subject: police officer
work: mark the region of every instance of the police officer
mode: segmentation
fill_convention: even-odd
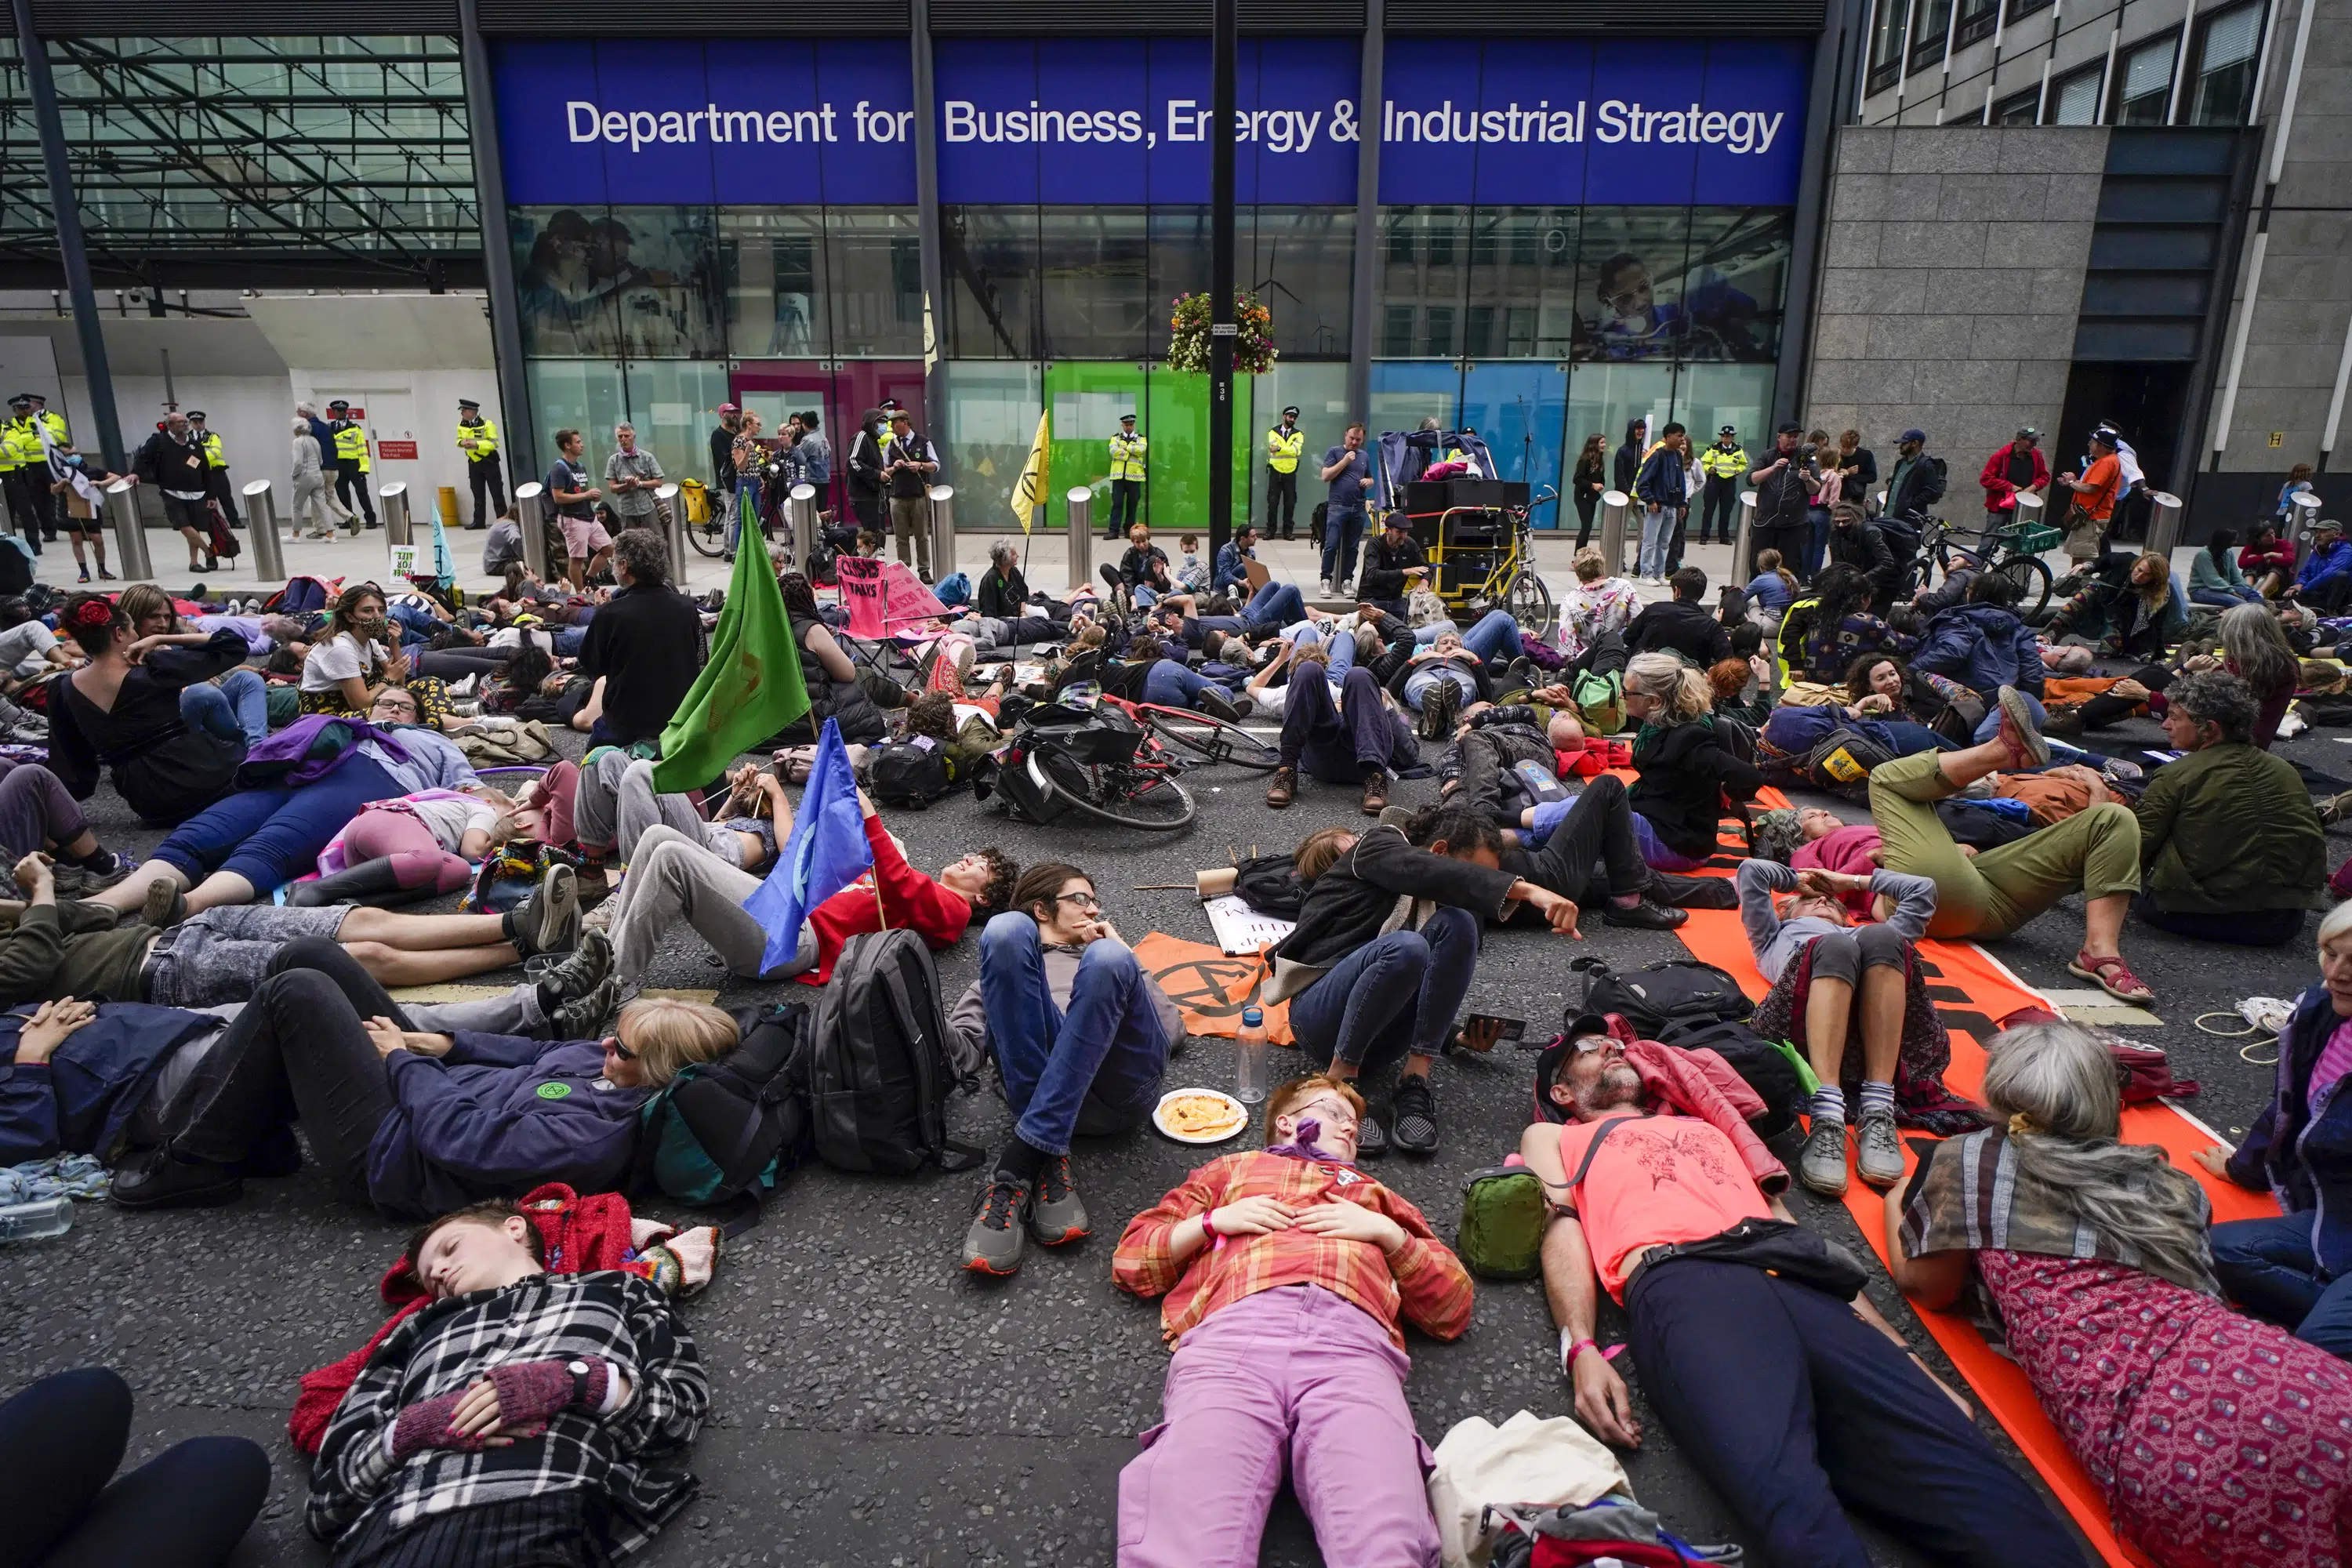
[[[204,451],[207,461],[207,492],[218,505],[231,528],[242,528],[244,524],[236,507],[221,437],[208,429],[205,414],[192,409],[187,415],[196,443]]]
[[[9,519],[37,554],[43,538],[55,538],[54,522],[47,506],[49,479],[38,426],[32,417],[33,396],[21,393],[9,398],[10,419],[0,426],[0,493],[4,493]]]
[[[368,530],[380,527],[364,476],[371,470],[367,434],[364,426],[352,417],[349,402],[336,398],[328,405],[333,445],[332,458],[336,468],[335,492],[347,510],[356,510],[363,515]]]
[[[59,448],[71,447],[68,426],[64,416],[47,409],[45,395],[34,391],[26,395],[31,401],[30,414],[34,422],[45,431],[50,446]]]
[[[496,425],[480,415],[478,402],[461,398],[456,441],[467,460],[474,519],[467,526],[468,531],[487,530],[492,518],[505,510],[507,503]],[[485,510],[485,493],[489,497],[489,509]]]
[[[1296,405],[1283,408],[1279,425],[1266,432],[1267,472],[1268,538],[1295,539],[1295,516],[1297,501],[1297,471],[1306,438],[1297,426],[1300,411]]]
[[[1135,430],[1137,416],[1131,412],[1120,416],[1120,431],[1108,439],[1112,502],[1106,539],[1118,539],[1139,518],[1140,497],[1146,472],[1145,456],[1149,442]]]
[[[1711,527],[1720,515],[1720,542],[1732,543],[1738,485],[1748,470],[1748,457],[1738,442],[1735,426],[1721,426],[1717,442],[1701,451],[1699,462],[1706,478],[1701,526],[1697,533],[1697,542],[1707,542]]]

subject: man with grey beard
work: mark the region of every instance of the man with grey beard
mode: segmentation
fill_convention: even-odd
[[[1596,1342],[1595,1277],[1624,1308],[1643,1389],[1676,1447],[1689,1454],[1775,1563],[1863,1568],[1872,1560],[1844,1514],[1844,1503],[1867,1511],[1906,1539],[1936,1542],[1950,1563],[2076,1568],[2082,1558],[2067,1530],[1975,1429],[1964,1401],[1937,1384],[1862,1296],[1862,1266],[1795,1225],[1777,1197],[1767,1200],[1731,1136],[1702,1118],[1659,1113],[1621,1041],[1586,1015],[1538,1068],[1545,1097],[1567,1120],[1537,1121],[1523,1135],[1520,1152],[1547,1192],[1550,1211],[1541,1251],[1543,1277],[1579,1417],[1601,1439],[1632,1448],[1642,1439],[1625,1384]]]

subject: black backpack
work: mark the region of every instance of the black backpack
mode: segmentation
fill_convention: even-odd
[[[869,760],[868,789],[873,799],[879,805],[921,808],[949,794],[956,786],[955,772],[945,748],[932,736],[917,736],[876,746]]]
[[[931,955],[913,931],[896,929],[853,936],[845,945],[813,1014],[807,1086],[814,1153],[837,1170],[905,1174],[934,1163],[945,1170],[965,1170],[981,1159],[982,1151],[948,1137],[944,1124],[948,1090],[971,1076],[957,1071]]]
[[[1711,1049],[1723,1058],[1765,1104],[1765,1112],[1750,1120],[1750,1127],[1767,1141],[1794,1126],[1797,1113],[1805,1107],[1806,1097],[1795,1066],[1781,1049],[1757,1033],[1748,1023],[1735,1019],[1675,1019],[1664,1024],[1656,1037],[1662,1043],[1681,1050]]]
[[[1662,1038],[1661,1030],[1675,1019],[1704,1022],[1750,1017],[1754,1007],[1730,974],[1721,968],[1697,960],[1665,960],[1620,976],[1603,958],[1587,957],[1575,960],[1570,967],[1584,973],[1582,1006],[1570,1011],[1622,1015],[1642,1038]]]
[[[1880,764],[1893,759],[1893,752],[1860,728],[1841,725],[1817,742],[1808,754],[1803,767],[1806,779],[1815,787],[1848,799],[1866,800],[1870,773]]]
[[[719,1060],[689,1066],[641,1108],[635,1187],[650,1186],[690,1205],[716,1205],[748,1197],[754,1205],[803,1158],[809,1142],[809,1115],[805,1094],[810,1007],[793,1001],[736,1012],[742,1043]]]

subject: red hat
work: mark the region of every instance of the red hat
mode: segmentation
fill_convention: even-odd
[[[736,414],[740,412],[739,405],[730,402],[723,403],[718,406],[717,412],[721,415]]]

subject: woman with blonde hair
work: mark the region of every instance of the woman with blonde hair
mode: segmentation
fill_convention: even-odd
[[[1601,552],[1596,548],[1580,547],[1571,563],[1577,584],[1563,595],[1560,605],[1559,644],[1562,652],[1570,661],[1583,657],[1602,636],[1621,636],[1642,606],[1635,584],[1624,577],[1611,574]]]
[[[2157,1147],[2122,1142],[2117,1078],[2106,1046],[2081,1026],[2055,1022],[2013,1027],[1991,1041],[1982,1088],[1990,1126],[1928,1148],[1910,1183],[1886,1194],[1885,1218],[1890,1270],[1900,1288],[1923,1306],[1946,1307],[1972,1288],[2005,1332],[2007,1355],[2025,1373],[2044,1411],[2105,1501],[2116,1531],[2164,1568],[2228,1564],[2339,1563],[2352,1536],[2352,1462],[2347,1462],[2346,1412],[2352,1409],[2352,1369],[2322,1350],[2235,1311],[2221,1301],[2206,1231],[2210,1208],[2202,1188]]]
[[[1634,656],[1624,669],[1623,698],[1627,721],[1639,726],[1633,746],[1633,763],[1639,775],[1628,793],[1635,833],[1644,861],[1654,869],[1685,873],[1705,864],[1716,851],[1718,826],[1727,801],[1751,799],[1765,781],[1753,763],[1727,747],[1713,713],[1714,692],[1707,677],[1667,653],[1649,652]]]

